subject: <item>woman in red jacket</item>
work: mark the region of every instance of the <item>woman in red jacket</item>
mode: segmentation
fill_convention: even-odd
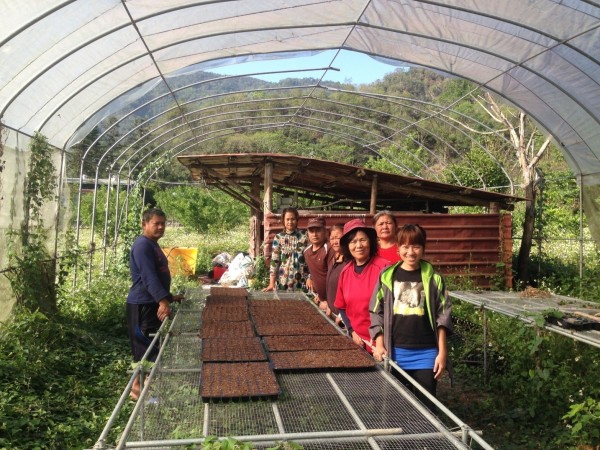
[[[377,239],[376,232],[372,227],[368,227],[362,219],[354,219],[344,224],[344,231],[340,243],[342,251],[349,263],[342,269],[339,278],[335,302],[335,306],[339,311],[350,335],[355,343],[371,352],[371,340],[369,336],[370,319],[369,304],[373,291],[377,283],[380,272],[390,264],[387,260],[377,255]]]

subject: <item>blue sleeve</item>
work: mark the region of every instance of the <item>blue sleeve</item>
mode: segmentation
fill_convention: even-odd
[[[342,319],[346,327],[347,331],[350,336],[352,336],[353,329],[345,309],[339,309],[339,312]]]
[[[137,274],[141,282],[148,294],[157,302],[170,296],[169,290],[170,286],[170,275],[168,272],[168,263],[162,265],[160,260],[155,253],[155,247],[148,243],[141,243],[132,247],[132,262],[135,266],[137,270]],[[166,267],[167,274],[162,273]]]

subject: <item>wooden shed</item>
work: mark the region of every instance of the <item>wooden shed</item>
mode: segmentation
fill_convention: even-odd
[[[274,202],[275,195],[285,199],[295,207],[299,198],[304,198],[303,204],[319,204],[319,209],[300,210],[299,228],[305,228],[309,218],[316,216],[325,217],[328,226],[362,216],[369,225],[375,213],[385,209],[393,212],[399,224],[418,223],[428,231],[428,243],[426,257],[448,276],[464,277],[472,285],[487,289],[495,285],[512,286],[512,240],[511,236],[512,218],[510,214],[514,203],[522,199],[502,194],[376,171],[350,165],[292,155],[244,153],[240,154],[215,154],[178,157],[181,163],[188,167],[194,180],[218,188],[251,207],[251,239],[249,252],[253,256],[263,254],[268,261],[274,235],[284,228]],[[448,214],[448,206],[482,206],[489,212],[480,214]]]

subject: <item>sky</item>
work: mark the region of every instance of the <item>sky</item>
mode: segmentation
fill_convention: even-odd
[[[330,66],[340,71],[328,70],[324,80],[329,81],[357,84],[366,84],[382,79],[384,75],[398,69],[402,69],[408,67],[397,62],[393,65],[382,62],[362,53],[346,51],[329,50],[317,53],[311,56],[246,62],[219,67],[210,68],[210,72],[226,75],[234,75],[242,73],[250,73],[276,71],[325,68]],[[263,75],[254,77],[268,81],[275,82],[283,78],[302,78],[306,77],[319,78],[324,72],[315,70],[306,72],[291,72],[280,74]]]

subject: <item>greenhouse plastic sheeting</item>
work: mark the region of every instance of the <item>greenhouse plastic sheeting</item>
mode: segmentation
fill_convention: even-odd
[[[329,49],[349,50],[435,69],[476,82],[524,110],[555,137],[575,174],[600,173],[600,30],[600,5],[593,1],[512,0],[500,1],[478,0],[405,1],[365,0],[325,1],[310,0],[238,1],[129,0],[3,1],[0,21],[0,114],[5,125],[30,135],[39,130],[59,149],[78,140],[77,130],[89,119],[99,120],[111,112],[104,109],[115,98],[127,94],[121,104],[132,103],[155,85],[164,84],[166,95],[177,96],[169,84],[169,75],[194,65],[207,68],[230,63],[231,58],[285,57]]]

